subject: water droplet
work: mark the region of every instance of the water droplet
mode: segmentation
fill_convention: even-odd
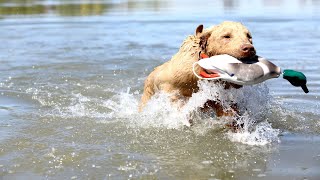
[[[267,175],[265,174],[258,174],[257,177],[265,177]]]
[[[214,162],[210,160],[204,160],[206,161],[202,161],[201,163],[207,165],[212,164]]]

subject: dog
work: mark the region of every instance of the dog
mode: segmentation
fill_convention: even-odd
[[[256,51],[253,45],[251,33],[244,25],[238,22],[225,21],[218,25],[204,29],[203,25],[200,25],[196,28],[195,35],[191,35],[186,38],[182,44],[178,52],[168,61],[154,69],[145,80],[143,93],[139,107],[139,111],[142,111],[146,104],[155,93],[162,91],[170,94],[172,102],[176,102],[179,100],[186,100],[192,96],[192,94],[198,91],[197,83],[199,79],[193,74],[193,63],[199,60],[199,55],[204,54],[210,57],[215,55],[226,54],[230,55],[238,59],[248,59],[256,57]],[[210,109],[214,110],[218,117],[225,116],[234,116],[238,111],[237,104],[233,105],[233,111],[225,112],[222,106],[219,102],[209,101],[204,106],[204,111],[208,111]],[[242,86],[230,83],[224,82],[225,89],[232,88],[240,88]],[[200,72],[201,68],[197,67],[196,71]],[[221,84],[221,81],[216,82]]]

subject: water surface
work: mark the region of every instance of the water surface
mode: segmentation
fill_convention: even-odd
[[[0,0],[0,143],[0,178],[6,179],[184,179],[320,179],[320,134],[319,87],[320,81],[318,57],[320,53],[320,18],[318,14],[320,3],[316,1],[250,1],[244,0],[206,1],[201,2],[176,0],[172,1],[76,1]],[[304,72],[308,78],[309,93],[305,95],[300,88],[293,87],[286,80],[274,79],[262,85],[248,87],[235,92],[240,103],[251,112],[245,117],[246,122],[259,121],[254,131],[232,134],[219,127],[214,119],[201,117],[195,126],[190,128],[185,126],[187,121],[184,114],[194,110],[199,102],[217,89],[208,84],[202,84],[203,90],[193,98],[183,112],[174,111],[165,95],[161,95],[152,101],[147,111],[139,114],[137,108],[142,92],[143,82],[154,67],[168,61],[177,51],[185,37],[193,33],[198,25],[203,23],[205,27],[220,23],[225,20],[240,21],[250,29],[258,54],[269,59],[283,69],[293,69]]]

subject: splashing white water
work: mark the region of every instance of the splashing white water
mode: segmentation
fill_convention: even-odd
[[[225,89],[222,85],[203,80],[199,82],[199,91],[193,94],[188,100],[182,101],[178,105],[171,102],[170,98],[170,94],[163,93],[159,93],[152,97],[142,112],[138,112],[138,105],[140,100],[140,96],[138,92],[130,93],[130,88],[125,92],[118,93],[107,100],[102,98],[93,97],[89,97],[79,93],[72,93],[68,96],[68,100],[64,106],[58,103],[54,106],[52,111],[48,113],[51,116],[58,116],[64,118],[89,118],[94,119],[98,122],[106,123],[114,121],[124,121],[129,127],[142,128],[156,128],[183,129],[193,123],[192,130],[198,134],[205,134],[208,130],[225,128],[225,124],[232,122],[236,122],[244,127],[236,133],[226,133],[227,137],[232,141],[255,145],[262,145],[279,141],[278,137],[279,131],[272,128],[270,124],[265,120],[272,115],[270,102],[272,101],[269,91],[266,85],[262,84],[253,86],[248,86],[238,89]],[[208,100],[219,101],[225,110],[233,111],[232,105],[237,104],[241,115],[237,117],[229,117],[217,118],[214,113],[206,114],[200,109]]]
[[[269,123],[265,122],[262,122],[257,125],[256,125],[254,130],[252,131],[243,131],[240,133],[234,133],[228,132],[227,134],[231,141],[245,143],[243,144],[256,145],[265,145],[274,142],[279,142],[278,134],[280,133],[279,130],[275,129],[273,129]]]
[[[263,84],[252,86],[248,86],[238,89],[224,89],[222,85],[212,83],[208,81],[199,81],[199,91],[193,94],[189,101],[181,102],[183,106],[173,104],[170,100],[170,95],[163,93],[155,94],[141,113],[137,112],[139,99],[134,94],[122,93],[117,95],[111,100],[106,101],[104,105],[108,107],[112,107],[112,114],[113,118],[119,118],[125,120],[129,126],[144,127],[155,127],[180,129],[186,126],[190,126],[190,119],[195,125],[191,128],[195,128],[200,132],[206,132],[208,129],[224,127],[225,124],[231,120],[243,125],[243,129],[236,133],[227,133],[228,138],[232,141],[239,142],[251,145],[264,145],[270,143],[279,141],[278,135],[280,130],[273,129],[270,124],[266,121],[267,117],[271,115],[270,111],[271,107],[270,102],[272,99],[269,93],[267,86]],[[209,100],[219,101],[225,110],[233,111],[232,105],[237,104],[242,115],[238,117],[217,118],[213,115],[203,114],[199,109]]]

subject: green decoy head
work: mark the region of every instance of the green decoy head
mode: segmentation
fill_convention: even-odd
[[[305,75],[301,72],[296,71],[292,70],[291,70],[287,69],[289,70],[284,70],[283,73],[283,78],[289,81],[292,85],[297,87],[301,86],[301,87],[305,93],[308,93],[309,91],[306,85],[307,81],[307,79]]]

